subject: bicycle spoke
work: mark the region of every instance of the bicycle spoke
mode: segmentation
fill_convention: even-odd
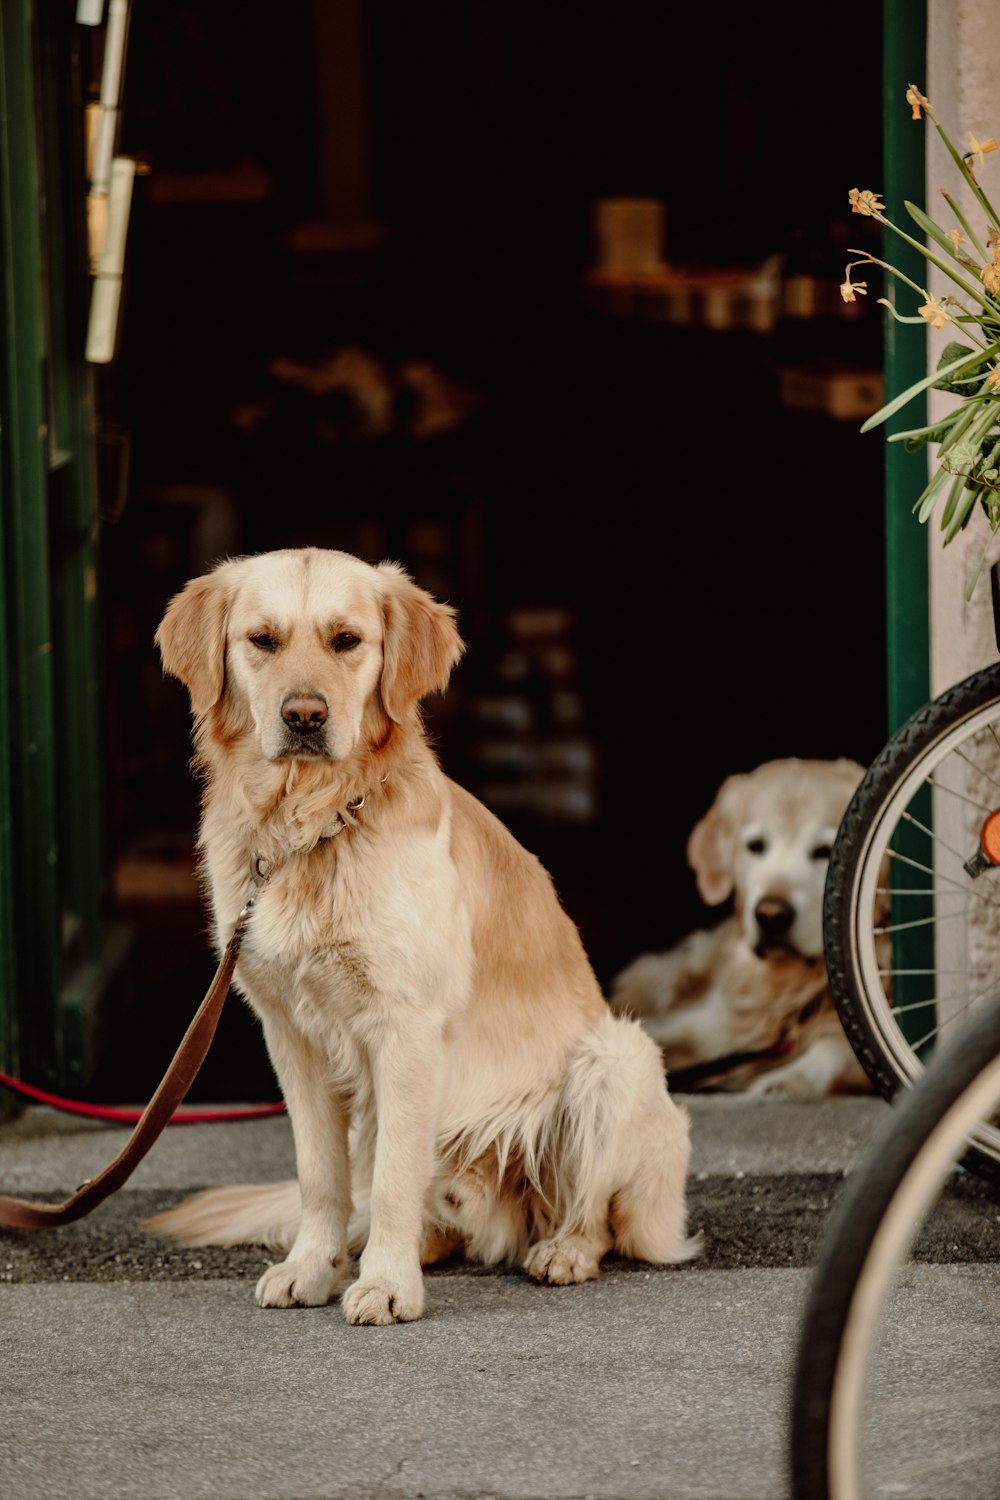
[[[1000,868],[969,872],[968,864],[980,849],[983,824],[1000,806],[1000,667],[985,669],[917,712],[891,739],[869,769],[841,825],[831,855],[823,922],[835,919],[833,951],[826,954],[831,995],[870,1078],[887,1099],[913,1084],[938,1046],[960,1035],[967,1018],[1000,975],[1000,952],[992,934],[1000,935]],[[1000,1180],[1000,1141],[994,1132],[974,1143],[978,1166]]]

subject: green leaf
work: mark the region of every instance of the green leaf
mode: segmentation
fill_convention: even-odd
[[[970,486],[962,491],[957,505],[951,518],[943,539],[943,545],[947,546],[963,530],[971,515],[979,493],[978,487]]]
[[[962,396],[969,394],[962,387],[967,382],[983,378],[988,368],[988,362],[981,353],[955,341],[950,341],[945,347],[938,360],[936,370],[937,377],[932,388],[947,391]],[[974,361],[958,380],[954,377],[944,378],[939,375],[942,369],[961,359],[963,355]]]
[[[973,355],[977,352],[967,346],[952,340],[945,345],[937,362],[936,369],[940,371],[942,367],[957,360],[963,355]]]
[[[948,482],[950,476],[944,468],[939,467],[931,478],[924,490],[914,503],[912,510],[917,515],[920,522],[925,523],[928,519]]]
[[[930,387],[943,375],[956,373],[970,363],[982,361],[983,355],[976,354],[971,362],[967,357],[955,360],[953,364],[927,376],[910,386],[866,420],[859,430],[864,433],[883,423],[916,396]],[[1000,341],[995,341],[985,352],[990,358],[1000,350]]]
[[[989,545],[988,541],[980,557],[978,565],[965,591],[965,596],[966,602],[970,602],[972,598],[975,588],[983,569],[986,559]]]
[[[946,421],[921,429],[915,429],[905,432],[898,432],[888,435],[887,442],[903,442],[906,452],[917,452],[929,443],[939,443],[944,440],[951,426],[951,418]]]
[[[965,476],[957,476],[951,486],[940,520],[940,528],[943,532],[948,528],[956,509],[960,493],[965,487]]]

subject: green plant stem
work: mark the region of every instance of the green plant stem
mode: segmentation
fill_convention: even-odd
[[[998,218],[990,202],[979,186],[975,178],[969,169],[964,158],[956,149],[945,131],[935,119],[933,123],[939,135],[956,164],[963,179],[967,184],[986,215],[991,225],[998,226]]]
[[[963,290],[964,294],[976,301],[987,311],[993,311],[993,306],[981,288],[968,283],[956,272],[954,268],[934,254],[924,245],[910,236],[889,220],[883,221],[901,238],[913,247],[931,263]],[[931,232],[926,228],[931,222],[916,205],[906,202],[905,206],[917,223],[924,219],[925,232]]]
[[[989,261],[991,257],[986,249],[981,243],[965,216],[959,208],[957,204],[947,192],[942,189],[942,196],[951,209],[971,244],[983,261]]]

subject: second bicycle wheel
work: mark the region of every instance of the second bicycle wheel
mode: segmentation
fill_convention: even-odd
[[[994,1185],[954,1167],[971,1135],[1000,1102],[1000,993],[995,991],[947,1052],[939,1052],[918,1081],[898,1097],[844,1184],[829,1220],[809,1279],[791,1384],[790,1457],[793,1500],[996,1500],[1000,1493],[1000,1389],[997,1345],[1000,1272],[996,1256],[997,1200]]]
[[[914,714],[892,737],[867,772],[844,816],[831,854],[824,903],[824,936],[831,993],[855,1051],[875,1087],[888,1099],[920,1077],[932,1055],[955,1038],[1000,976],[1000,868],[982,852],[984,844],[1000,855],[1000,815],[990,824],[1000,805],[1000,663],[969,676]],[[985,1175],[1000,1179],[1000,1128],[989,1120],[977,1129],[964,1163]]]

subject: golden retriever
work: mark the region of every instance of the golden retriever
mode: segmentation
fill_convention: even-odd
[[[681,1083],[686,1069],[692,1086],[745,1092],[752,1097],[819,1097],[837,1092],[870,1092],[870,1084],[843,1029],[828,989],[823,947],[823,895],[831,849],[841,820],[864,773],[861,765],[847,758],[828,760],[791,758],[771,760],[748,772],[731,775],[721,785],[711,806],[688,835],[687,854],[702,900],[711,907],[730,901],[731,909],[720,923],[689,933],[667,952],[641,954],[611,981],[610,1002],[616,1015],[637,1017],[662,1048],[666,1065]]]
[[[367,563],[342,551],[297,548],[226,560],[172,597],[156,634],[164,668],[189,689],[202,800],[198,848],[220,952],[251,890],[252,860],[271,870],[252,910],[233,981],[257,1015],[289,1111],[298,1180],[204,1191],[146,1221],[146,1227],[189,1244],[261,1243],[287,1253],[258,1280],[255,1299],[263,1307],[316,1306],[338,1296],[352,1324],[387,1324],[421,1317],[425,1296],[422,1266],[458,1253],[487,1264],[516,1261],[537,1281],[562,1284],[594,1278],[608,1251],[658,1264],[686,1261],[699,1247],[687,1231],[688,1116],[668,1093],[661,1053],[637,1022],[614,1017],[548,873],[488,809],[446,776],[423,728],[421,700],[444,689],[464,650],[452,608],[420,588],[396,562]]]

